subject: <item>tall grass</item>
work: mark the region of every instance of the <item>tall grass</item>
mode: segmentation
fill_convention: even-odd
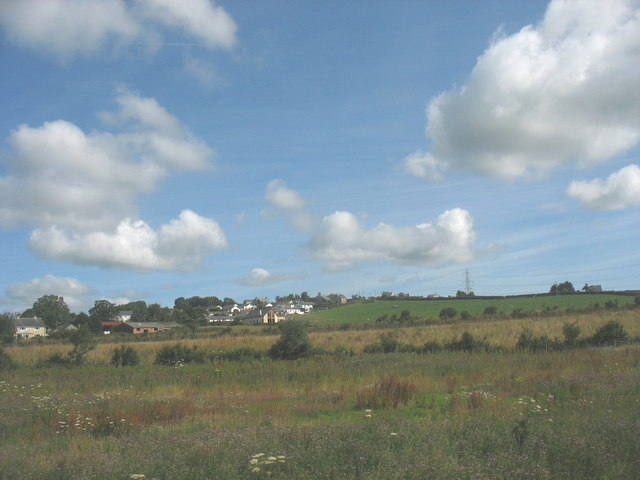
[[[275,361],[266,357],[227,362],[214,354],[207,363],[172,366],[153,365],[157,352],[177,340],[127,343],[141,355],[140,366],[115,368],[108,364],[117,342],[100,342],[85,366],[37,368],[36,364],[48,355],[72,348],[63,344],[14,345],[7,349],[19,368],[2,374],[0,391],[0,479],[128,479],[132,473],[165,480],[220,478],[347,479],[469,479],[476,478],[597,479],[608,478],[635,479],[640,467],[637,445],[640,440],[640,346],[633,344],[623,347],[587,348],[537,353],[511,350],[523,328],[530,328],[535,334],[561,338],[564,323],[576,322],[587,337],[608,320],[618,320],[633,337],[640,335],[637,312],[600,312],[561,318],[471,321],[458,324],[364,330],[319,331],[309,335],[313,344],[332,351],[338,344],[360,352],[365,345],[377,341],[381,333],[389,333],[402,342],[417,345],[432,340],[447,341],[465,331],[507,348],[501,352],[441,352],[424,355],[396,353],[317,356],[293,361]],[[267,330],[265,335],[214,335],[179,342],[204,352],[250,347],[266,350],[278,338]],[[284,461],[267,463],[264,459],[271,457]]]

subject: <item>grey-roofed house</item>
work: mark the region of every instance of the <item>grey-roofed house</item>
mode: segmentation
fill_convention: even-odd
[[[31,318],[22,318],[14,319],[13,321],[15,329],[15,338],[24,338],[26,339],[41,336],[47,336],[46,326],[43,320],[37,317]]]
[[[173,328],[181,327],[180,324],[173,322],[125,322],[113,327],[112,332],[115,333],[121,332],[122,333],[140,334],[147,333],[155,333],[169,330]]]

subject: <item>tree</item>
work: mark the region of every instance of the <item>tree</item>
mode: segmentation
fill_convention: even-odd
[[[99,323],[103,322],[112,321],[118,311],[116,305],[107,300],[102,299],[94,302],[94,306],[89,309],[89,315],[92,320]]]
[[[97,318],[93,318],[85,313],[81,312],[76,315],[73,323],[76,327],[80,327],[85,326],[94,334],[98,334],[102,332],[102,327],[101,323]]]
[[[88,351],[95,349],[95,345],[93,337],[90,330],[86,326],[82,326],[71,334],[70,338],[73,348],[67,355],[70,364],[77,365],[82,365],[85,360],[85,356]]]
[[[14,338],[15,331],[15,327],[13,321],[13,315],[6,313],[2,313],[0,316],[0,344],[7,344],[12,342]]]
[[[63,297],[54,295],[44,295],[34,302],[32,307],[22,314],[26,317],[38,317],[43,320],[47,328],[51,330],[61,325],[70,324],[73,318],[68,306],[66,304]]]
[[[270,348],[268,352],[269,357],[273,359],[278,359],[293,360],[311,355],[312,351],[312,347],[306,332],[308,325],[305,321],[299,320],[288,320],[279,324],[281,335],[280,339],[274,344]]]
[[[559,284],[553,284],[550,289],[549,293],[558,295],[561,294],[571,293],[575,293],[575,291],[574,287],[571,282],[567,281],[564,282]]]

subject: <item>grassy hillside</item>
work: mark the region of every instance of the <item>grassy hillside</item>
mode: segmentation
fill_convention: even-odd
[[[541,311],[556,309],[565,310],[569,308],[582,309],[596,305],[603,307],[609,302],[614,302],[621,306],[634,302],[635,298],[631,295],[599,294],[577,294],[571,295],[550,296],[546,295],[527,297],[477,298],[460,298],[409,300],[400,299],[388,300],[377,300],[370,302],[355,303],[310,314],[307,318],[312,321],[323,324],[361,323],[372,322],[384,315],[390,317],[394,315],[399,316],[403,310],[409,310],[411,317],[428,318],[438,318],[439,314],[444,307],[454,307],[459,312],[466,311],[472,315],[481,315],[487,306],[496,306],[498,314],[510,315],[515,309],[525,312],[533,310]]]

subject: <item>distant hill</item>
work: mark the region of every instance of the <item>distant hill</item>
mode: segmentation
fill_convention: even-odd
[[[443,308],[452,307],[459,313],[465,311],[472,315],[482,315],[487,307],[496,307],[497,314],[510,314],[516,312],[564,310],[568,308],[583,309],[596,306],[603,308],[608,304],[616,304],[622,306],[633,303],[638,292],[621,292],[596,294],[580,293],[565,295],[541,295],[498,297],[457,297],[433,299],[403,299],[363,301],[312,313],[306,316],[310,321],[323,324],[360,323],[374,322],[385,314],[389,318],[393,316],[399,317],[404,310],[409,311],[411,317],[430,318],[438,318]]]

